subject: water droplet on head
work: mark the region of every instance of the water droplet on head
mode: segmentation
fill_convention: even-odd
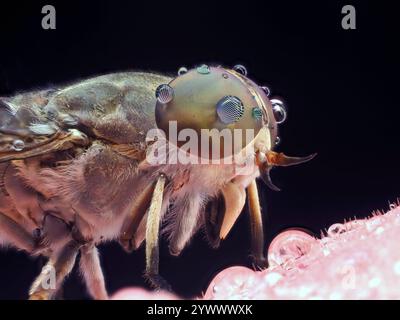
[[[156,94],[155,94],[158,101],[164,104],[168,103],[169,102],[173,99],[174,95],[174,91],[172,87],[167,84],[161,84],[161,85],[157,87],[156,92]]]
[[[266,86],[262,86],[261,88],[267,96],[267,98],[270,94],[271,93],[269,88]]]
[[[247,76],[247,70],[243,65],[237,64],[239,65],[235,65],[233,68],[233,70],[237,72],[238,73],[243,74],[241,75]]]
[[[287,117],[287,113],[283,102],[281,100],[275,99],[271,99],[272,108],[276,122],[279,124],[284,122],[285,121]]]
[[[25,145],[24,141],[23,141],[19,139],[15,140],[13,142],[12,148],[16,151],[22,151],[24,149]]]
[[[302,230],[304,229],[292,229],[282,232],[274,238],[270,245],[268,249],[268,262],[270,266],[284,265],[310,252],[312,246],[316,241],[314,237],[310,235],[311,234]]]
[[[188,69],[185,67],[180,67],[178,71],[178,75],[182,75],[188,72]]]
[[[210,69],[208,65],[204,64],[200,66],[196,69],[198,73],[203,74],[208,74],[210,73]]]

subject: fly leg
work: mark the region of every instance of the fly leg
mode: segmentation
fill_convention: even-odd
[[[99,300],[107,300],[108,296],[105,285],[104,276],[101,268],[99,256],[97,247],[90,243],[83,246],[80,250],[81,254],[80,261],[80,269],[85,281],[88,290],[90,294],[94,299]]]
[[[22,249],[30,253],[35,249],[36,243],[34,237],[30,234],[22,227],[16,222],[12,219],[6,215],[0,212],[0,232],[2,240],[6,242],[16,246],[17,248]]]
[[[268,265],[267,260],[264,255],[264,236],[262,216],[256,180],[253,180],[247,188],[249,210],[250,216],[251,238],[251,242],[252,258],[255,266],[259,268],[266,268]]]
[[[65,278],[71,271],[75,263],[77,255],[82,244],[74,240],[72,240],[64,246],[56,257],[50,257],[49,261],[43,268],[40,274],[33,283],[29,292],[29,300],[47,300],[51,299],[60,287]]]
[[[148,212],[146,230],[146,266],[145,277],[155,289],[160,289],[171,290],[169,285],[159,274],[159,238],[160,224],[162,213],[162,207],[164,188],[166,180],[165,175],[161,174],[156,183]]]

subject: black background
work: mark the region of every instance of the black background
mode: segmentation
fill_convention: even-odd
[[[35,89],[105,73],[127,70],[148,70],[174,74],[180,66],[191,67],[204,62],[232,66],[240,62],[246,66],[252,79],[271,88],[273,94],[284,98],[288,102],[289,118],[280,131],[282,142],[279,149],[290,155],[304,155],[318,151],[318,157],[308,164],[274,171],[272,180],[284,190],[277,194],[262,187],[262,203],[265,216],[267,242],[284,229],[290,227],[305,227],[318,234],[331,224],[349,218],[369,216],[374,209],[388,209],[388,201],[395,201],[399,195],[400,182],[398,132],[398,77],[399,57],[396,46],[399,39],[398,11],[390,1],[289,1],[191,2],[174,3],[170,1],[50,1],[0,1],[0,96],[11,95],[18,91]],[[213,252],[199,234],[179,258],[169,256],[166,244],[162,244],[160,269],[178,294],[188,297],[200,294],[217,271],[232,265],[249,265],[249,234],[247,217],[244,213],[220,249]],[[124,286],[133,285],[143,286],[144,249],[127,256],[116,244],[110,243],[101,247],[103,265],[108,288],[111,293]],[[0,299],[26,299],[29,285],[39,271],[39,262],[13,250],[0,253]],[[41,7],[52,3],[57,9],[57,30],[41,29]],[[341,26],[341,8],[346,4],[354,4],[357,14],[357,30],[343,30]],[[65,285],[65,298],[88,298],[75,270]]]

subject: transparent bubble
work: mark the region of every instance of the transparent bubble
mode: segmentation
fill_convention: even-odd
[[[270,89],[266,86],[262,86],[261,88],[265,93],[268,97],[269,96],[271,92],[270,93]]]
[[[280,144],[281,142],[281,138],[278,136],[277,135],[275,142],[275,144],[276,146]]]
[[[182,75],[188,72],[188,69],[185,67],[180,67],[178,71],[178,75]]]
[[[290,229],[282,232],[274,238],[270,245],[268,249],[268,262],[271,267],[279,265],[284,266],[288,266],[293,265],[294,260],[299,258],[310,252],[313,244],[316,243],[316,239],[310,235],[312,233],[302,229]]]
[[[333,237],[335,237],[342,233],[346,232],[346,226],[343,224],[338,223],[331,225],[328,230],[328,236]]]
[[[281,100],[275,99],[271,99],[272,107],[275,119],[278,124],[282,123],[286,120],[287,116],[287,113],[284,104]]]
[[[237,64],[239,65],[235,65],[233,68],[233,70],[245,76],[247,76],[247,70],[243,65]]]
[[[16,151],[22,151],[24,149],[25,145],[24,141],[23,141],[19,139],[15,140],[13,142],[12,148]]]
[[[156,90],[156,97],[158,101],[164,104],[168,103],[169,102],[173,99],[174,95],[174,91],[172,87],[171,87],[167,84],[161,84]]]

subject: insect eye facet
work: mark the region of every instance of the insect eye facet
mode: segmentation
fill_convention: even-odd
[[[173,99],[174,95],[174,91],[172,87],[167,84],[161,84],[161,85],[157,87],[155,95],[158,101],[161,103],[165,104],[169,102]]]
[[[234,96],[225,96],[217,102],[217,113],[220,119],[223,123],[228,124],[235,122],[236,122],[243,116],[244,112],[244,106],[241,100],[238,98]]]
[[[278,124],[282,123],[286,120],[287,116],[287,113],[284,104],[281,100],[277,99],[271,99],[273,113],[276,121]]]
[[[238,73],[242,74],[243,76],[247,76],[247,70],[243,65],[237,64],[239,65],[235,65],[233,68],[233,70],[237,72]]]

